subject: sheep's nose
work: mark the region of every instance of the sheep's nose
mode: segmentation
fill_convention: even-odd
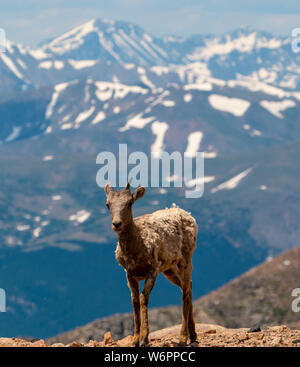
[[[112,223],[115,228],[117,229],[121,226],[122,222],[120,221],[118,222],[114,222]]]

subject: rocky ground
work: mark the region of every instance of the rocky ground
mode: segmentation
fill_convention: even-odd
[[[208,324],[196,324],[199,344],[193,343],[190,347],[296,347],[300,346],[300,330],[293,330],[285,326],[274,326],[261,330],[260,328],[252,329],[241,328],[239,329],[229,329],[221,326]],[[102,341],[91,340],[87,343],[83,343],[75,341],[68,344],[58,343],[50,343],[43,340],[28,340],[16,338],[0,338],[0,347],[124,347],[131,346],[132,340],[132,335],[119,340],[114,340],[110,332],[107,332]],[[155,347],[175,347],[179,346],[179,340],[180,324],[172,327],[156,331],[150,334],[150,346]]]

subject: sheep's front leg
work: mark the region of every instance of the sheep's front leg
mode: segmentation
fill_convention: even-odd
[[[150,294],[155,284],[155,283],[157,276],[156,272],[152,272],[147,274],[145,281],[143,290],[140,296],[141,314],[141,325],[140,342],[140,346],[144,346],[148,345],[149,341],[149,334],[148,313],[148,306]]]
[[[131,293],[132,305],[133,305],[134,313],[134,333],[133,346],[139,347],[140,327],[140,322],[141,324],[140,317],[140,309],[139,288],[139,284],[137,280],[129,273],[127,273],[127,277],[128,283]]]

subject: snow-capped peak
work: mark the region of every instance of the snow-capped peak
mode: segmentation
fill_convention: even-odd
[[[52,53],[59,57],[67,57],[73,59],[104,59],[122,64],[135,63],[133,64],[144,65],[167,64],[168,56],[163,49],[162,45],[162,41],[156,39],[139,27],[133,24],[127,22],[102,19],[94,19],[73,29],[43,46],[44,51]]]

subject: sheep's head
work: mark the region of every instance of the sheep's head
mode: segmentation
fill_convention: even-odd
[[[116,232],[120,233],[124,228],[127,224],[131,223],[132,219],[132,206],[135,201],[143,197],[145,193],[145,188],[142,186],[135,189],[132,194],[130,188],[130,183],[128,183],[126,187],[119,191],[115,191],[111,185],[107,184],[104,189],[106,194],[106,205],[110,212],[112,220],[112,229]]]

